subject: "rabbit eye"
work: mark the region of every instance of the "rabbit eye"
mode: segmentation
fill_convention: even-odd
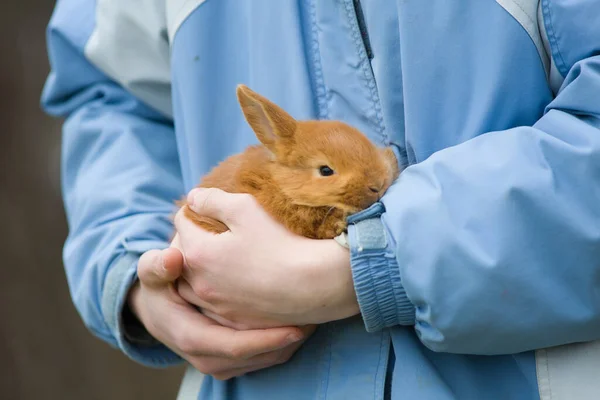
[[[329,167],[330,166],[325,165],[319,167],[319,172],[321,176],[330,176],[334,174],[334,170]]]

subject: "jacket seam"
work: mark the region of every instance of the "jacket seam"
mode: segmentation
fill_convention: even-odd
[[[558,44],[558,39],[556,31],[553,24],[552,17],[552,13],[550,5],[548,0],[542,0],[542,8],[544,17],[542,22],[546,28],[546,32],[551,48],[552,52],[552,56],[557,59],[557,67],[560,73],[565,77],[568,71],[567,70],[566,63],[560,51]]]
[[[514,3],[523,13],[529,20],[532,23],[536,22],[534,20],[517,1],[514,1]]]
[[[175,30],[168,35],[172,38],[169,41],[169,47],[171,47],[175,40],[176,36],[180,29],[188,18],[200,7],[209,0],[187,0],[182,3],[178,9],[174,14],[173,21],[180,21],[176,25]],[[185,17],[181,18],[180,17],[182,10],[184,10],[188,4],[193,1],[198,1],[198,4],[192,9],[190,11]],[[167,25],[167,32],[169,31],[170,27]]]
[[[185,0],[187,1],[183,2],[174,14],[174,20],[177,20],[179,17],[186,4],[191,3],[189,2],[193,0]],[[187,15],[186,18],[182,19],[181,23],[178,24],[176,28],[171,35],[170,35],[172,39],[169,41],[171,46],[180,28],[187,18]],[[170,28],[167,24],[167,32]],[[198,6],[202,4],[201,2]],[[192,14],[190,12],[190,14],[188,16]]]
[[[548,355],[546,349],[540,349],[535,352],[536,364],[536,373],[538,389],[539,395],[541,400],[552,400],[552,396],[551,389],[549,383],[549,374]]]
[[[327,101],[327,89],[324,81],[320,53],[320,47],[318,39],[318,34],[316,16],[316,9],[315,0],[308,0],[310,7],[311,42],[311,48],[313,60],[312,61],[314,68],[314,74],[315,94],[317,98],[318,114],[320,119],[328,119],[329,113]]]
[[[323,377],[320,382],[319,389],[317,393],[317,398],[325,400],[327,396],[331,364],[331,345],[332,329],[330,324],[328,324],[322,327],[326,329],[326,343],[323,347],[322,353]]]
[[[538,56],[547,79],[549,81],[550,76],[551,62],[547,53],[544,48],[543,41],[541,37],[541,33],[539,31],[539,21],[528,13],[517,0],[509,0],[505,1],[501,0],[496,0],[496,4],[497,4],[514,19],[525,32],[536,49]],[[513,11],[509,9],[507,2],[508,2],[516,7],[521,11],[523,16],[528,20],[526,21],[520,21],[519,17],[513,13]],[[537,32],[540,34],[539,45],[534,38],[534,32],[524,25],[528,22],[531,27],[537,27]]]
[[[535,25],[536,20],[529,15],[521,5],[518,1],[514,1],[514,3],[523,13],[529,20],[531,24]],[[549,65],[546,71],[546,74],[549,79],[550,73],[550,65]],[[548,65],[550,62],[550,60],[548,60]],[[540,57],[542,57],[541,53],[540,55],[539,53]],[[533,42],[533,38],[531,38],[532,40]],[[542,64],[544,64],[543,61]],[[543,47],[543,42],[542,45]]]

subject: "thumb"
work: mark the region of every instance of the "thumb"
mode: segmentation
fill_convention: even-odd
[[[182,272],[183,266],[183,257],[180,251],[175,248],[169,248],[162,250],[152,250],[148,251],[141,256],[138,263],[138,276],[142,284],[151,287],[160,287],[165,286],[179,278]]]

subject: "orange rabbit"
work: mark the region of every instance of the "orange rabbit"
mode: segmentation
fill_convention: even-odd
[[[262,144],[247,148],[244,152],[227,158],[204,177],[198,187],[215,187],[231,193],[247,193],[253,195],[261,206],[274,218],[296,234],[315,239],[328,239],[336,237],[346,229],[346,217],[371,205],[380,198],[400,173],[392,148],[377,148],[365,135],[344,123],[336,121],[297,121],[277,105],[243,85],[238,85],[237,97],[247,121]],[[203,228],[215,233],[225,232],[229,229],[221,222],[205,217],[200,217],[188,208],[183,200],[177,204],[185,207],[184,214]]]

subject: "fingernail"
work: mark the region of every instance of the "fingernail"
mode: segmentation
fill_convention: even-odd
[[[164,249],[161,253],[160,259],[161,265],[163,272],[167,272],[166,261],[165,257],[164,256]]]
[[[201,190],[197,188],[194,188],[189,192],[187,197],[187,201],[190,206],[193,206],[196,194]]]

